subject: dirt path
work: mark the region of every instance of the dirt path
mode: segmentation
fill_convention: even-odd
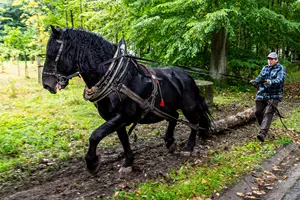
[[[233,130],[229,130],[204,142],[198,138],[195,150],[191,157],[184,157],[178,153],[169,154],[163,143],[162,135],[151,138],[145,138],[139,137],[138,142],[132,144],[132,148],[135,154],[135,160],[132,173],[125,175],[120,175],[118,171],[123,160],[122,150],[121,146],[115,149],[101,149],[102,161],[102,166],[99,172],[96,176],[92,176],[85,170],[85,164],[83,159],[73,160],[66,163],[61,163],[57,165],[56,170],[51,170],[37,171],[26,179],[16,182],[8,183],[4,186],[0,186],[0,199],[10,200],[15,199],[52,199],[98,199],[113,196],[115,188],[126,189],[134,189],[136,183],[151,179],[166,177],[170,170],[178,168],[187,161],[192,162],[205,162],[209,160],[208,155],[208,151],[215,148],[227,148],[237,142],[246,142],[253,139],[258,131],[258,126],[253,122],[245,126]],[[180,149],[184,142],[188,137],[189,129],[185,126],[180,124],[176,126],[175,137]],[[221,108],[217,111],[218,118],[239,112],[245,108],[233,104],[229,106]],[[164,130],[166,125],[164,122],[146,126],[139,126],[138,131],[150,132],[154,129]],[[287,111],[299,106],[299,103],[287,104],[283,102],[280,106],[281,110]]]

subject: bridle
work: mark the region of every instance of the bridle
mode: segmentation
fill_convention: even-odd
[[[59,73],[58,74],[57,67],[58,63],[61,56],[64,45],[64,42],[62,40],[58,40],[57,38],[56,42],[60,43],[60,45],[59,50],[57,54],[53,65],[54,69],[53,72],[44,72],[41,74],[51,76],[56,76],[57,80],[58,83],[62,85],[66,84],[66,82],[74,77],[79,76],[79,74],[80,74],[78,70],[75,73],[68,76],[63,75]]]

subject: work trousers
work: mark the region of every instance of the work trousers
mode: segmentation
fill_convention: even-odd
[[[268,133],[273,117],[273,116],[280,101],[275,99],[270,99],[272,100],[257,100],[255,101],[256,105],[255,111],[255,115],[260,126],[260,133],[266,136]]]

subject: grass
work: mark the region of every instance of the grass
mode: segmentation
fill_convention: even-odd
[[[214,96],[213,100],[215,105],[220,105],[236,103],[238,100],[240,104],[241,103],[253,102],[254,101],[254,97],[255,91],[251,91],[251,90],[247,92],[236,91],[232,92],[231,90],[227,89],[223,89],[221,90],[215,90]]]
[[[284,124],[288,127],[289,127],[290,131],[291,131],[296,134],[300,134],[300,108],[296,108],[285,116],[288,119],[283,119]],[[278,120],[273,123],[273,126],[277,128],[277,129],[281,128],[282,130],[282,122],[281,124],[280,120]]]
[[[43,159],[66,159],[83,156],[89,135],[93,130],[104,122],[104,121],[98,114],[94,106],[90,103],[83,100],[82,96],[82,92],[84,85],[83,81],[79,79],[72,80],[70,86],[65,90],[54,95],[43,89],[41,85],[37,83],[36,75],[33,66],[31,66],[31,79],[27,79],[13,74],[14,73],[0,74],[0,90],[1,94],[0,109],[1,114],[0,119],[0,173],[8,172],[17,168],[27,169],[37,165]]]

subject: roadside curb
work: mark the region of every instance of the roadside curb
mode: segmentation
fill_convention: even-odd
[[[252,191],[252,187],[256,187],[257,183],[256,182],[256,177],[262,176],[265,170],[266,171],[271,171],[273,166],[277,165],[285,159],[292,151],[298,149],[299,145],[295,143],[292,143],[288,145],[278,150],[278,151],[275,155],[270,158],[265,160],[262,164],[254,169],[256,171],[255,176],[251,172],[244,176],[241,181],[234,185],[228,189],[220,196],[213,199],[224,200],[243,200],[244,198],[237,195],[237,193],[247,193]]]

